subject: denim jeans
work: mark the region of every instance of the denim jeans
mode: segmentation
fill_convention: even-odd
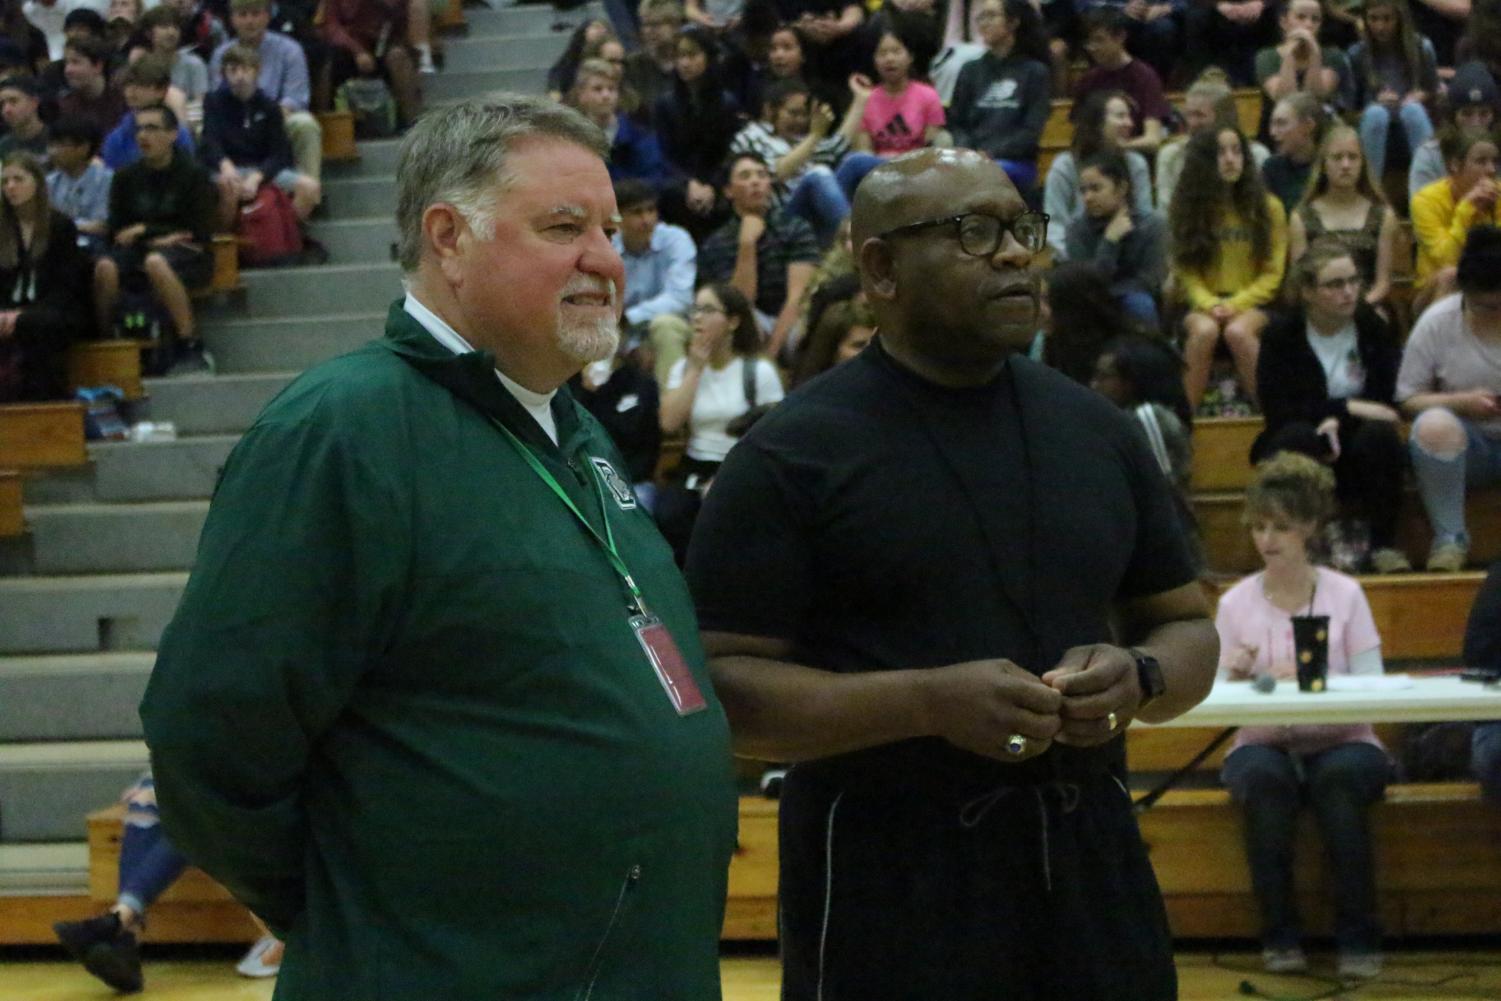
[[[841,188],[848,199],[852,204],[855,191],[863,177],[887,158],[873,153],[855,151],[848,153],[840,163],[835,173]]]
[[[1221,777],[1244,812],[1245,847],[1254,889],[1261,912],[1263,945],[1269,948],[1287,948],[1300,944],[1301,930],[1296,908],[1293,859],[1298,813],[1306,797],[1316,817],[1331,872],[1336,906],[1336,939],[1341,952],[1372,952],[1380,949],[1380,931],[1368,815],[1369,806],[1381,798],[1391,772],[1390,761],[1380,748],[1364,743],[1347,743],[1311,755],[1296,755],[1276,747],[1249,744],[1232,752],[1225,762]]]
[[[850,214],[850,203],[834,174],[827,166],[819,165],[809,168],[794,187],[783,206],[785,210],[806,220],[813,228],[821,247],[827,247],[832,243],[841,222]]]
[[[1117,293],[1115,297],[1123,312],[1153,332],[1160,332],[1160,319],[1155,299],[1150,293],[1143,291],[1124,291]]]
[[[185,858],[171,845],[161,827],[152,778],[145,776],[126,792],[127,810],[122,841],[118,874],[118,901],[143,918],[148,908],[183,872],[187,863]]]
[[[1472,737],[1472,768],[1485,796],[1493,804],[1501,808],[1501,720],[1476,723]]]
[[[1485,486],[1501,481],[1501,441],[1487,436],[1472,422],[1456,415],[1466,434],[1466,447],[1457,457],[1445,459],[1432,455],[1419,446],[1416,433],[1409,438],[1409,447],[1421,498],[1433,532],[1435,545],[1453,541],[1468,547],[1469,539],[1465,524],[1465,492],[1467,487]]]
[[[1393,122],[1393,114],[1381,104],[1373,103],[1366,107],[1361,116],[1359,127],[1361,143],[1370,165],[1373,176],[1379,180],[1383,176],[1386,164],[1388,134]],[[1404,103],[1398,109],[1397,118],[1406,135],[1409,150],[1414,153],[1433,133],[1433,127],[1426,111],[1420,104]]]

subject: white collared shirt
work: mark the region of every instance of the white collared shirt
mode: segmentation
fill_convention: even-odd
[[[404,299],[403,309],[428,331],[438,342],[458,355],[472,353],[476,350],[456,331],[409,292]],[[558,444],[558,436],[551,409],[551,402],[557,391],[543,394],[530,390],[509,378],[497,368],[495,372],[502,385],[523,407],[534,419],[554,444]]]

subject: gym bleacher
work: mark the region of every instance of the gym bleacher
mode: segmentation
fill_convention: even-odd
[[[121,810],[109,805],[147,763],[136,709],[153,663],[153,648],[186,582],[218,469],[261,407],[301,370],[376,336],[389,301],[400,293],[399,270],[392,260],[396,140],[360,142],[354,158],[338,156],[353,134],[339,126],[325,129],[324,212],[310,229],[331,255],[328,265],[241,272],[225,267],[199,305],[205,342],[218,363],[216,374],[154,380],[132,370],[131,351],[104,342],[84,346],[71,360],[76,385],[113,381],[124,389],[138,419],[175,425],[175,440],[86,443],[81,403],[0,406],[0,944],[53,943],[52,922],[91,915],[114,899]],[[1473,782],[1395,784],[1374,815],[1384,924],[1392,936],[1495,935],[1501,928],[1501,812],[1483,805]],[[1182,937],[1255,937],[1257,922],[1237,817],[1224,791],[1201,781],[1168,793],[1142,820],[1176,934]],[[442,103],[500,89],[541,92],[546,69],[567,41],[548,6],[471,10],[450,18],[445,71],[427,83],[428,100]],[[1466,615],[1482,574],[1397,574],[1363,579],[1383,640],[1389,670],[1456,663]],[[1250,472],[1245,458],[1259,418],[1201,420],[1195,431],[1194,501],[1205,539],[1211,590],[1258,565],[1240,522],[1240,500]],[[750,795],[742,800],[739,850],[731,869],[726,939],[773,939],[776,927],[776,804]],[[257,934],[244,911],[206,877],[193,871],[153,907],[147,942],[245,942]],[[1213,730],[1131,730],[1127,741],[1133,770],[1147,776],[1173,770],[1196,754]],[[1471,498],[1477,563],[1501,557],[1501,491]],[[1301,849],[1299,880],[1316,932],[1327,931],[1331,900],[1312,841]],[[1427,526],[1414,495],[1405,500],[1402,542],[1414,558],[1427,550]],[[1043,153],[1067,148],[1067,101],[1059,101]],[[1382,735],[1400,747],[1401,730],[1387,727]],[[1213,755],[1200,771],[1206,779],[1221,759]]]

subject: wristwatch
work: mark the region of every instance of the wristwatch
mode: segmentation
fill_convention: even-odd
[[[1145,707],[1166,692],[1166,682],[1159,661],[1155,658],[1136,648],[1132,648],[1128,651],[1135,661],[1141,697],[1137,710]]]

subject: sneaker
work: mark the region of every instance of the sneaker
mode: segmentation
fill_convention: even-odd
[[[430,47],[418,47],[418,70],[421,75],[435,75],[437,70]]]
[[[1378,952],[1340,952],[1337,959],[1337,976],[1343,981],[1362,981],[1374,979],[1383,971],[1383,955]]]
[[[1452,541],[1434,545],[1431,550],[1425,568],[1430,572],[1457,572],[1463,570],[1468,557],[1468,547],[1456,541]]]
[[[204,348],[201,339],[180,344],[176,359],[166,374],[170,377],[192,375],[212,375],[215,371],[215,363],[212,355]]]
[[[250,978],[265,978],[274,977],[278,974],[283,952],[283,944],[275,936],[267,935],[258,940],[236,966],[236,971],[242,976]]]
[[[87,971],[109,986],[122,993],[133,993],[143,990],[143,978],[136,936],[123,928],[118,915],[112,912],[103,916],[75,922],[58,922],[53,925],[54,932],[72,957],[81,963]]]
[[[1284,948],[1263,948],[1262,957],[1264,969],[1270,973],[1299,973],[1306,972],[1308,968],[1308,958],[1300,945]]]
[[[1411,563],[1403,552],[1394,548],[1383,547],[1375,550],[1371,553],[1370,560],[1372,568],[1379,574],[1386,574],[1408,572],[1412,569]]]

